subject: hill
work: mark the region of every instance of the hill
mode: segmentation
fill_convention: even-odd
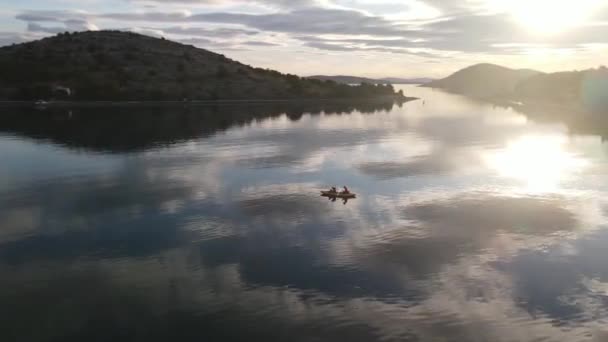
[[[393,84],[426,84],[431,82],[435,80],[431,78],[396,78],[391,77],[387,78],[384,78],[380,80],[386,82]]]
[[[370,84],[424,84],[433,81],[433,79],[427,78],[397,78],[393,77],[377,79],[361,77],[353,76],[335,75],[337,76],[318,75],[308,77],[308,78],[326,81],[328,80],[333,81],[338,83],[353,84],[369,83]]]
[[[337,75],[333,76],[319,75],[315,75],[307,78],[309,79],[325,81],[332,81],[337,83],[346,84],[359,84],[363,83],[376,84],[380,84],[380,83],[384,84],[384,82],[378,82],[378,80],[369,78],[353,76]]]
[[[512,96],[519,99],[524,102],[540,101],[549,102],[556,104],[577,104],[589,111],[596,112],[608,111],[608,69],[604,67],[580,71],[561,72],[537,75],[522,82],[516,87]]]
[[[525,69],[515,70],[491,64],[479,64],[461,70],[444,79],[432,82],[424,86],[444,89],[451,92],[488,100],[497,103],[522,103],[522,110],[542,111],[557,113],[562,117],[579,113],[608,113],[608,69],[604,67],[580,71],[545,73]]]
[[[405,99],[402,92],[396,93],[392,86],[366,84],[354,87],[334,82],[309,79],[246,65],[209,51],[167,40],[129,32],[111,31],[90,31],[77,33],[66,33],[36,41],[0,48],[0,100],[21,100],[54,99],[79,101],[102,100],[114,101],[131,100],[183,100],[310,99],[343,98],[360,99],[384,97],[398,99]]]
[[[534,76],[542,74],[541,72],[527,69],[522,69],[516,70],[492,64],[477,64],[458,71],[448,77],[428,83],[423,86],[435,88],[440,88],[450,92],[456,93],[479,98],[491,98],[512,93],[515,89],[522,81]]]

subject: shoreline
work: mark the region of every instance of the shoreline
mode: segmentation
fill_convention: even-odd
[[[254,99],[210,100],[174,101],[76,101],[50,101],[44,104],[37,104],[37,101],[0,101],[0,107],[21,107],[28,106],[40,109],[54,107],[114,107],[137,106],[194,106],[217,105],[246,104],[261,104],[284,103],[333,102],[337,103],[350,102],[356,103],[371,102],[383,102],[404,103],[412,101],[419,100],[419,98],[413,97],[402,97],[398,98],[390,97],[379,97],[366,99],[352,98],[330,98],[312,99],[308,98],[300,99]]]

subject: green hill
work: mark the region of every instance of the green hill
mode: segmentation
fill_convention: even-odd
[[[0,48],[0,100],[25,100],[50,99],[80,101],[101,100],[115,101],[134,100],[184,100],[311,99],[341,98],[360,99],[384,97],[395,99],[406,99],[401,92],[396,93],[392,86],[364,84],[354,87],[334,82],[309,79],[246,65],[209,51],[167,40],[128,32],[112,31],[90,31],[78,33],[66,33],[32,42]]]

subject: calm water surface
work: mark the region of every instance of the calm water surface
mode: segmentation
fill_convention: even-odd
[[[429,89],[405,87],[406,93],[425,99],[400,106],[360,105],[268,105],[166,108],[51,110],[36,112],[2,109],[0,121],[0,339],[4,341],[608,341],[608,181],[607,146],[600,136],[575,133],[563,124],[536,122],[511,109],[498,108]],[[359,197],[346,203],[320,197],[318,191],[333,185],[348,185]]]

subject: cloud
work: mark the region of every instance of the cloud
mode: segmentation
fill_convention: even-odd
[[[403,32],[401,27],[397,24],[378,16],[370,16],[358,11],[351,10],[320,8],[321,7],[266,14],[253,14],[222,12],[193,14],[189,11],[162,12],[120,13],[106,13],[94,14],[85,12],[65,11],[27,11],[20,14],[15,18],[28,22],[64,22],[72,20],[102,19],[120,21],[134,21],[176,23],[216,23],[241,25],[265,31],[293,33],[328,34],[362,34],[388,36],[400,36]]]
[[[188,20],[219,23],[238,24],[264,31],[305,34],[332,34],[398,36],[402,34],[402,29],[399,25],[377,16],[369,16],[357,11],[336,9],[318,8],[311,8],[286,12],[266,14],[249,14],[218,12],[194,15]]]
[[[86,12],[67,11],[57,10],[51,10],[37,11],[29,10],[19,14],[15,17],[16,19],[28,22],[61,22],[65,20],[74,19],[80,19],[86,16]]]
[[[224,38],[229,38],[237,36],[243,35],[247,36],[256,35],[260,33],[259,31],[243,29],[241,28],[208,28],[197,26],[172,26],[170,27],[162,28],[162,31],[169,34],[183,35],[206,36]]]
[[[262,43],[264,42],[250,41],[238,42],[215,40],[203,37],[194,37],[190,38],[181,38],[177,39],[180,43],[192,45],[205,49],[209,49],[225,51],[247,51],[249,50],[243,46],[256,46],[256,43]]]
[[[214,44],[214,41],[210,39],[201,37],[197,37],[195,38],[190,38],[178,39],[178,41],[184,44],[189,44],[199,46],[205,46],[209,45]]]
[[[494,268],[519,280],[513,290],[514,301],[521,307],[528,311],[532,317],[547,316],[560,325],[570,323],[595,322],[599,316],[607,316],[608,308],[606,304],[606,293],[608,277],[608,268],[605,262],[605,250],[604,246],[608,238],[606,231],[600,230],[571,242],[569,248],[562,246],[553,246],[541,251],[528,249],[520,251],[512,260],[495,262]]]
[[[27,31],[34,32],[41,32],[55,34],[66,31],[64,27],[46,27],[38,24],[34,22],[29,22],[27,26]]]
[[[165,12],[148,12],[134,13],[136,12],[128,13],[124,12],[104,13],[93,15],[91,17],[102,19],[108,19],[120,21],[135,21],[158,22],[185,22],[192,21],[193,16],[191,12],[187,10],[181,10],[183,11]]]
[[[13,44],[17,44],[29,41],[34,39],[41,38],[32,32],[19,33],[17,32],[0,32],[0,46],[4,46]]]
[[[239,43],[243,45],[256,46],[268,46],[266,47],[273,46],[281,46],[278,44],[269,42],[261,41],[247,41]]]
[[[557,54],[563,56],[553,63],[555,68],[588,67],[588,63],[599,64],[598,47],[608,43],[607,12],[598,10],[593,21],[586,26],[574,27],[557,35],[545,36],[532,34],[514,20],[513,15],[495,6],[488,0],[455,1],[421,0],[406,0],[402,2],[359,0],[243,1],[237,0],[197,1],[193,0],[143,1],[131,0],[134,10],[100,12],[65,10],[26,10],[15,16],[41,36],[59,32],[63,26],[72,31],[102,28],[107,29],[124,28],[144,33],[149,32],[158,37],[161,31],[165,38],[217,49],[221,53],[232,51],[254,51],[254,54],[236,53],[231,56],[244,62],[301,74],[328,72],[334,68],[332,64],[340,64],[336,56],[360,55],[365,54],[371,58],[383,55],[388,58],[378,64],[407,73],[406,61],[426,64],[425,68],[435,77],[465,64],[491,60],[495,62],[514,65],[517,61],[525,63],[527,67],[552,71],[538,64],[540,57],[528,59],[527,55],[542,56]],[[322,55],[324,71],[314,69],[312,63],[287,64],[264,53],[264,48],[276,43],[278,38],[287,49],[281,52],[296,59],[306,54]],[[361,66],[361,61],[349,60],[349,67]],[[450,58],[450,64],[433,65],[446,58]],[[364,73],[378,73],[378,66]],[[260,39],[249,39],[244,37],[255,35]]]
[[[451,15],[427,22],[406,23],[352,9],[317,6],[300,7],[296,5],[286,11],[259,14],[228,12],[193,13],[187,10],[169,12],[105,13],[91,13],[79,11],[27,11],[17,15],[17,19],[26,21],[31,28],[50,33],[59,31],[60,27],[42,27],[38,23],[54,22],[63,23],[69,30],[94,29],[92,22],[96,20],[127,22],[138,22],[155,23],[155,29],[174,35],[189,35],[193,38],[204,37],[228,38],[243,35],[252,35],[264,33],[282,33],[304,42],[305,46],[317,49],[340,52],[369,51],[412,54],[427,58],[436,57],[446,52],[506,54],[526,53],[532,48],[559,49],[578,49],[581,45],[608,43],[608,25],[577,27],[562,35],[553,37],[534,37],[518,26],[507,13],[483,13],[481,1],[477,1],[470,6],[468,11],[462,10],[462,5],[446,3],[442,8]],[[198,24],[207,26],[179,26],[159,27],[160,23],[171,24]],[[209,24],[230,26],[209,28]],[[298,4],[314,4],[314,1],[303,1]],[[281,1],[272,4],[286,4]]]
[[[15,18],[27,22],[27,30],[31,32],[39,32],[55,34],[60,32],[71,31],[79,31],[96,30],[100,29],[91,21],[91,17],[84,12],[78,11],[27,11],[17,15]],[[59,23],[65,25],[62,27],[53,26],[51,27],[42,25],[39,23]]]
[[[465,162],[470,162],[475,160],[471,156],[463,157],[453,151],[443,151],[425,156],[416,157],[409,161],[403,162],[393,162],[389,161],[379,162],[365,162],[358,166],[359,170],[365,174],[381,179],[390,179],[423,175],[429,174],[449,174],[464,169]]]
[[[56,27],[58,26],[49,27],[40,25],[35,22],[29,22],[27,26],[27,30],[31,32],[38,32],[55,34],[68,31],[94,31],[100,29],[94,24],[86,21],[76,20],[66,20],[64,23],[64,27]]]
[[[241,0],[132,0],[130,1],[137,2],[168,4],[184,4],[207,5],[245,4],[255,4],[273,8],[286,8],[309,7],[317,6],[326,2],[322,0],[255,0],[251,1]]]
[[[554,49],[580,49],[583,44],[599,44],[608,42],[608,26],[597,26],[576,28],[558,37],[544,38],[531,36],[526,32],[517,27],[506,14],[480,15],[466,14],[430,23],[422,24],[415,28],[399,29],[400,35],[377,35],[373,38],[361,38],[354,35],[337,38],[324,38],[320,36],[296,36],[295,38],[304,41],[307,46],[334,51],[388,51],[397,52],[404,49],[426,49],[436,51],[425,56],[419,51],[424,57],[439,57],[438,51],[453,52],[505,54],[521,54],[535,48]]]
[[[318,42],[307,42],[306,45],[307,46],[323,50],[334,51],[353,51],[358,50],[358,49],[338,44],[332,44],[320,41],[316,41]]]
[[[294,38],[303,42],[305,46],[316,48],[322,50],[336,51],[367,52],[376,52],[397,53],[415,55],[428,58],[435,58],[440,57],[440,54],[429,51],[424,51],[422,45],[410,39],[399,38],[381,39],[344,38],[338,39],[328,39],[312,35],[310,36],[296,36]]]
[[[145,28],[138,27],[134,27],[127,30],[144,35],[160,38],[165,36],[165,32],[163,30],[159,29]]]

